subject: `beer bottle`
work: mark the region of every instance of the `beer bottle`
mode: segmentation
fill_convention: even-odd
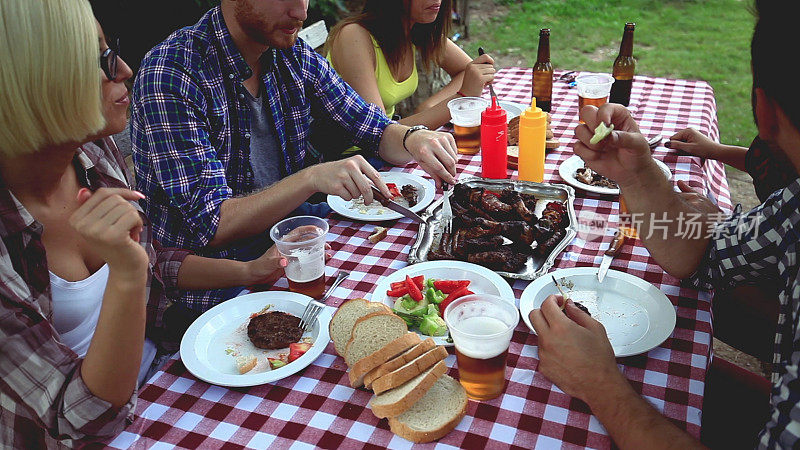
[[[613,103],[617,103],[628,106],[630,101],[630,97],[636,62],[632,55],[633,43],[635,24],[628,22],[624,28],[624,32],[620,47],[619,53],[613,64],[613,70],[612,74],[615,80],[611,89],[609,101]]]
[[[553,67],[550,61],[550,46],[549,42],[550,32],[549,28],[540,29],[537,59],[533,69],[532,91],[539,107],[544,111],[549,112],[551,109],[551,103],[553,79]]]

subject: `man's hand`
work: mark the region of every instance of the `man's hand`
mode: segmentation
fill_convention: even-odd
[[[576,307],[572,301],[568,300],[564,311],[558,306],[564,303],[563,297],[551,295],[543,303],[540,309],[534,310],[530,313],[529,317],[538,336],[539,352],[539,363],[538,370],[566,393],[587,402],[598,389],[604,389],[611,383],[627,382],[617,368],[613,351],[603,325]]]
[[[638,126],[624,106],[612,103],[608,103],[598,108],[591,106],[585,106],[580,112],[580,118],[586,123],[578,125],[575,129],[575,135],[578,140],[574,148],[574,153],[581,157],[591,169],[615,181],[621,186],[632,183],[640,176],[650,176],[654,170],[659,171],[653,159],[646,139],[640,132]],[[595,129],[601,122],[607,125],[614,124],[614,131],[606,138],[595,144],[590,143]]]
[[[487,53],[476,58],[467,65],[464,71],[464,76],[460,90],[464,94],[479,97],[481,94],[485,85],[493,81],[495,73],[494,61]]]
[[[314,191],[338,196],[347,201],[363,196],[365,205],[373,202],[372,183],[388,198],[393,198],[377,170],[373,167],[359,154],[346,159],[314,165],[305,170],[311,171],[310,178]]]
[[[409,152],[422,169],[432,176],[437,187],[443,182],[455,185],[456,165],[458,158],[456,142],[451,134],[426,130],[420,130],[411,134],[405,142]]]
[[[696,156],[704,158],[718,159],[718,155],[721,150],[722,146],[718,143],[709,138],[694,128],[685,128],[672,136],[666,145],[669,148],[681,151]]]

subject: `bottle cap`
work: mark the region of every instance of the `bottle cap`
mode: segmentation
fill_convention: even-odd
[[[501,107],[497,103],[497,98],[492,96],[492,104],[482,112],[481,117],[481,125],[502,125],[507,122],[507,118],[506,111]]]
[[[523,112],[520,118],[520,126],[541,126],[540,121],[544,124],[546,124],[546,116],[542,109],[536,106],[536,98],[533,96],[531,106]]]

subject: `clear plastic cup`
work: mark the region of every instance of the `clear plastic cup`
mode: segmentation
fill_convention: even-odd
[[[454,343],[458,362],[459,378],[469,397],[478,400],[486,400],[495,398],[501,394],[505,386],[505,377],[506,361],[513,331],[519,321],[519,312],[514,303],[497,296],[485,294],[474,294],[458,298],[448,305],[443,315]]]
[[[591,105],[599,107],[608,102],[608,99],[614,79],[611,75],[594,73],[584,73],[575,78],[579,102],[578,112],[586,105]]]
[[[459,153],[471,155],[478,153],[480,149],[480,136],[481,114],[489,105],[489,101],[479,97],[461,97],[449,101],[447,105],[451,115],[451,121],[454,125],[456,145]]]
[[[326,221],[318,217],[312,216],[298,216],[285,219],[272,227],[270,231],[270,236],[279,251],[288,261],[285,271],[291,291],[300,293],[318,299],[322,297],[325,289],[325,247],[326,237],[329,227]]]

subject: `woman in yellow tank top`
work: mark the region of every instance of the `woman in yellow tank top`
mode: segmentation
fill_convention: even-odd
[[[328,59],[340,76],[358,92],[366,101],[382,107],[389,117],[393,116],[396,104],[412,95],[417,89],[418,79],[415,55],[419,51],[425,70],[437,65],[450,74],[452,81],[441,90],[420,104],[414,114],[399,120],[404,125],[424,125],[433,130],[451,120],[446,102],[459,96],[480,96],[484,86],[492,80],[495,72],[490,55],[483,55],[473,60],[460,48],[448,38],[450,24],[451,0],[367,0],[362,13],[344,20],[332,29],[327,45]]]

